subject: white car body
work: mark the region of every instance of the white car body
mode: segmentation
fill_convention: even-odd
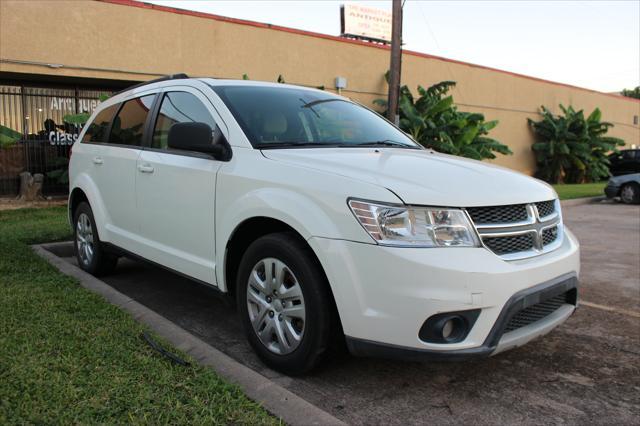
[[[211,86],[234,85],[288,87],[280,84],[202,79],[157,82],[120,93],[104,102],[90,120],[102,109],[139,96],[170,91],[191,92],[206,105],[234,153],[230,161],[220,161],[204,156],[183,156],[141,148],[123,148],[106,144],[75,143],[70,164],[70,207],[81,190],[92,208],[100,240],[225,292],[231,289],[226,269],[229,242],[242,224],[259,217],[285,223],[306,241],[324,269],[351,352],[364,355],[449,358],[490,355],[520,345],[551,330],[572,315],[576,303],[566,303],[545,318],[510,332],[494,331],[514,298],[540,297],[538,291],[561,284],[566,291],[575,288],[579,271],[579,246],[575,237],[559,221],[557,240],[549,250],[512,259],[499,256],[484,246],[457,248],[394,247],[377,244],[349,210],[348,199],[373,200],[377,203],[458,208],[513,205],[558,200],[554,190],[542,182],[501,167],[424,150],[406,150],[390,147],[259,150],[254,148],[227,106]],[[429,343],[418,336],[425,320],[435,314],[479,309],[479,316],[464,339],[454,343]],[[556,217],[561,218],[559,201],[555,201]]]

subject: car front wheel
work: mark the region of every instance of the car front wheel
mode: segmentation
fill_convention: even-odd
[[[249,246],[240,263],[237,284],[237,298],[238,308],[248,341],[261,359],[270,367],[289,375],[304,374],[319,365],[329,349],[332,336],[337,332],[336,317],[328,285],[324,273],[307,245],[291,233],[277,233],[259,238]]]

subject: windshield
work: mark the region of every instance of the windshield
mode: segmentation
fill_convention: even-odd
[[[404,148],[421,148],[402,132],[375,113],[361,106],[325,93],[285,87],[227,86],[213,86],[214,91],[221,97],[232,113],[255,148],[268,149],[298,147],[337,147],[394,146]]]

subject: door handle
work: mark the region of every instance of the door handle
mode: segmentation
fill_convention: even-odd
[[[103,159],[100,157],[94,157],[93,159],[93,163],[97,165],[99,165],[103,164]]]
[[[154,172],[154,168],[150,165],[146,164],[140,164],[142,165],[138,165],[138,170],[143,173],[152,173]]]

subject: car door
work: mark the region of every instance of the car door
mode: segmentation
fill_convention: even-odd
[[[615,153],[608,156],[610,163],[609,170],[612,176],[617,176],[621,174],[620,169],[620,164],[622,160],[622,154],[620,153]]]
[[[155,95],[149,95],[128,100],[119,105],[109,127],[108,133],[104,143],[98,144],[95,148],[91,159],[94,169],[93,175],[95,179],[108,216],[105,225],[106,235],[105,240],[124,248],[128,248],[138,231],[138,226],[136,215],[135,181],[136,177],[136,162],[142,150],[143,132]]]
[[[215,231],[214,210],[216,174],[222,163],[205,154],[171,149],[167,145],[168,133],[173,124],[185,122],[204,122],[214,129],[220,129],[222,122],[207,98],[196,89],[186,88],[165,91],[162,95],[155,120],[151,127],[150,146],[143,151],[137,161],[136,190],[137,207],[142,241],[141,253],[145,258],[207,283],[215,285]]]

